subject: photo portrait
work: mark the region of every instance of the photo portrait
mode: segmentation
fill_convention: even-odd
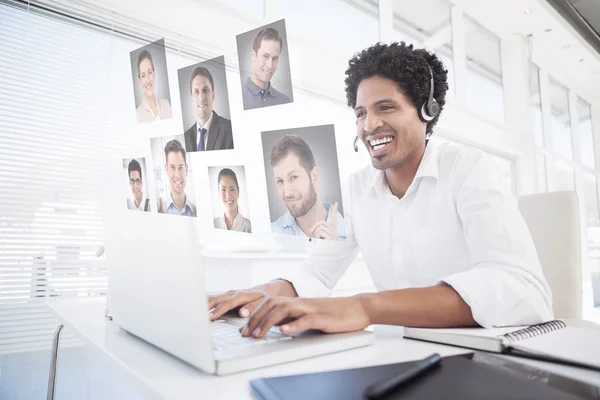
[[[233,149],[234,147],[231,122],[225,64],[223,56],[193,65],[178,70],[179,91],[181,100],[186,152]]]
[[[155,180],[156,196],[158,203],[158,212],[161,213],[196,217],[197,215],[193,185],[192,172],[189,166],[189,161],[183,143],[183,134],[178,136],[160,137],[151,139],[151,146],[154,176]]]
[[[151,212],[153,208],[150,203],[147,181],[147,175],[146,162],[145,158],[128,158],[123,160],[124,182],[127,186],[128,197],[126,198],[127,209],[139,211]]]
[[[130,53],[132,78],[135,102],[137,123],[139,124],[168,119],[172,118],[171,102],[168,78],[164,38],[135,50]]]
[[[244,110],[248,110],[258,108],[290,103],[293,103],[293,96],[285,20],[280,20],[236,36]]]
[[[325,125],[272,131],[262,132],[262,143],[271,227],[272,232],[287,235],[336,240],[346,238],[340,180],[334,129],[334,125]]]
[[[249,209],[247,185],[244,166],[209,166],[208,169],[213,215],[213,222],[214,228],[219,229],[252,233]]]

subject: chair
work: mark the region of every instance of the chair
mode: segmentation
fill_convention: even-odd
[[[519,196],[518,201],[518,207],[527,224],[533,239],[542,268],[553,295],[553,308],[555,319],[581,319],[582,313],[582,286],[581,269],[582,265],[581,234],[578,197],[576,193],[571,191],[563,191]]]

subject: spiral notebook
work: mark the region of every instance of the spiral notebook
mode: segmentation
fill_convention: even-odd
[[[570,325],[560,319],[526,327],[512,327],[487,329],[481,328],[442,329],[404,328],[404,337],[412,339],[421,340],[498,353],[511,354],[586,367],[600,370],[600,330],[588,329]]]

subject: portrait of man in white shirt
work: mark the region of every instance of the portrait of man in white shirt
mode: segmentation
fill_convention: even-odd
[[[132,159],[128,163],[127,169],[129,186],[133,197],[127,199],[127,209],[132,210],[151,212],[150,200],[144,193],[144,185],[142,169],[142,164],[144,164],[144,159],[141,159],[141,164],[137,159]]]
[[[447,327],[529,325],[553,319],[552,296],[541,267],[531,235],[517,207],[516,199],[503,183],[503,177],[495,163],[481,151],[455,144],[438,144],[429,139],[444,108],[447,88],[447,71],[436,54],[403,43],[376,44],[355,54],[350,60],[345,79],[348,106],[354,111],[357,129],[356,150],[360,147],[370,155],[371,165],[351,175],[344,185],[346,240],[337,242],[320,241],[301,268],[282,274],[280,279],[243,291],[232,291],[208,298],[213,320],[232,308],[240,307],[239,315],[250,317],[242,330],[242,336],[262,337],[273,325],[285,322],[280,328],[283,333],[292,334],[309,329],[336,332],[361,330],[372,324],[381,324],[416,327]],[[360,251],[378,292],[349,297],[327,298],[333,288]]]

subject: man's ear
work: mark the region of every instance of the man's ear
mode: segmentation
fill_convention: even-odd
[[[188,173],[188,165],[186,162],[185,166],[186,172],[186,177]]]
[[[317,167],[315,165],[311,171],[311,175],[310,173],[312,184],[316,187],[318,183],[319,176],[319,172]]]
[[[254,49],[252,49],[251,53],[251,57],[252,61],[255,61],[257,55]]]

